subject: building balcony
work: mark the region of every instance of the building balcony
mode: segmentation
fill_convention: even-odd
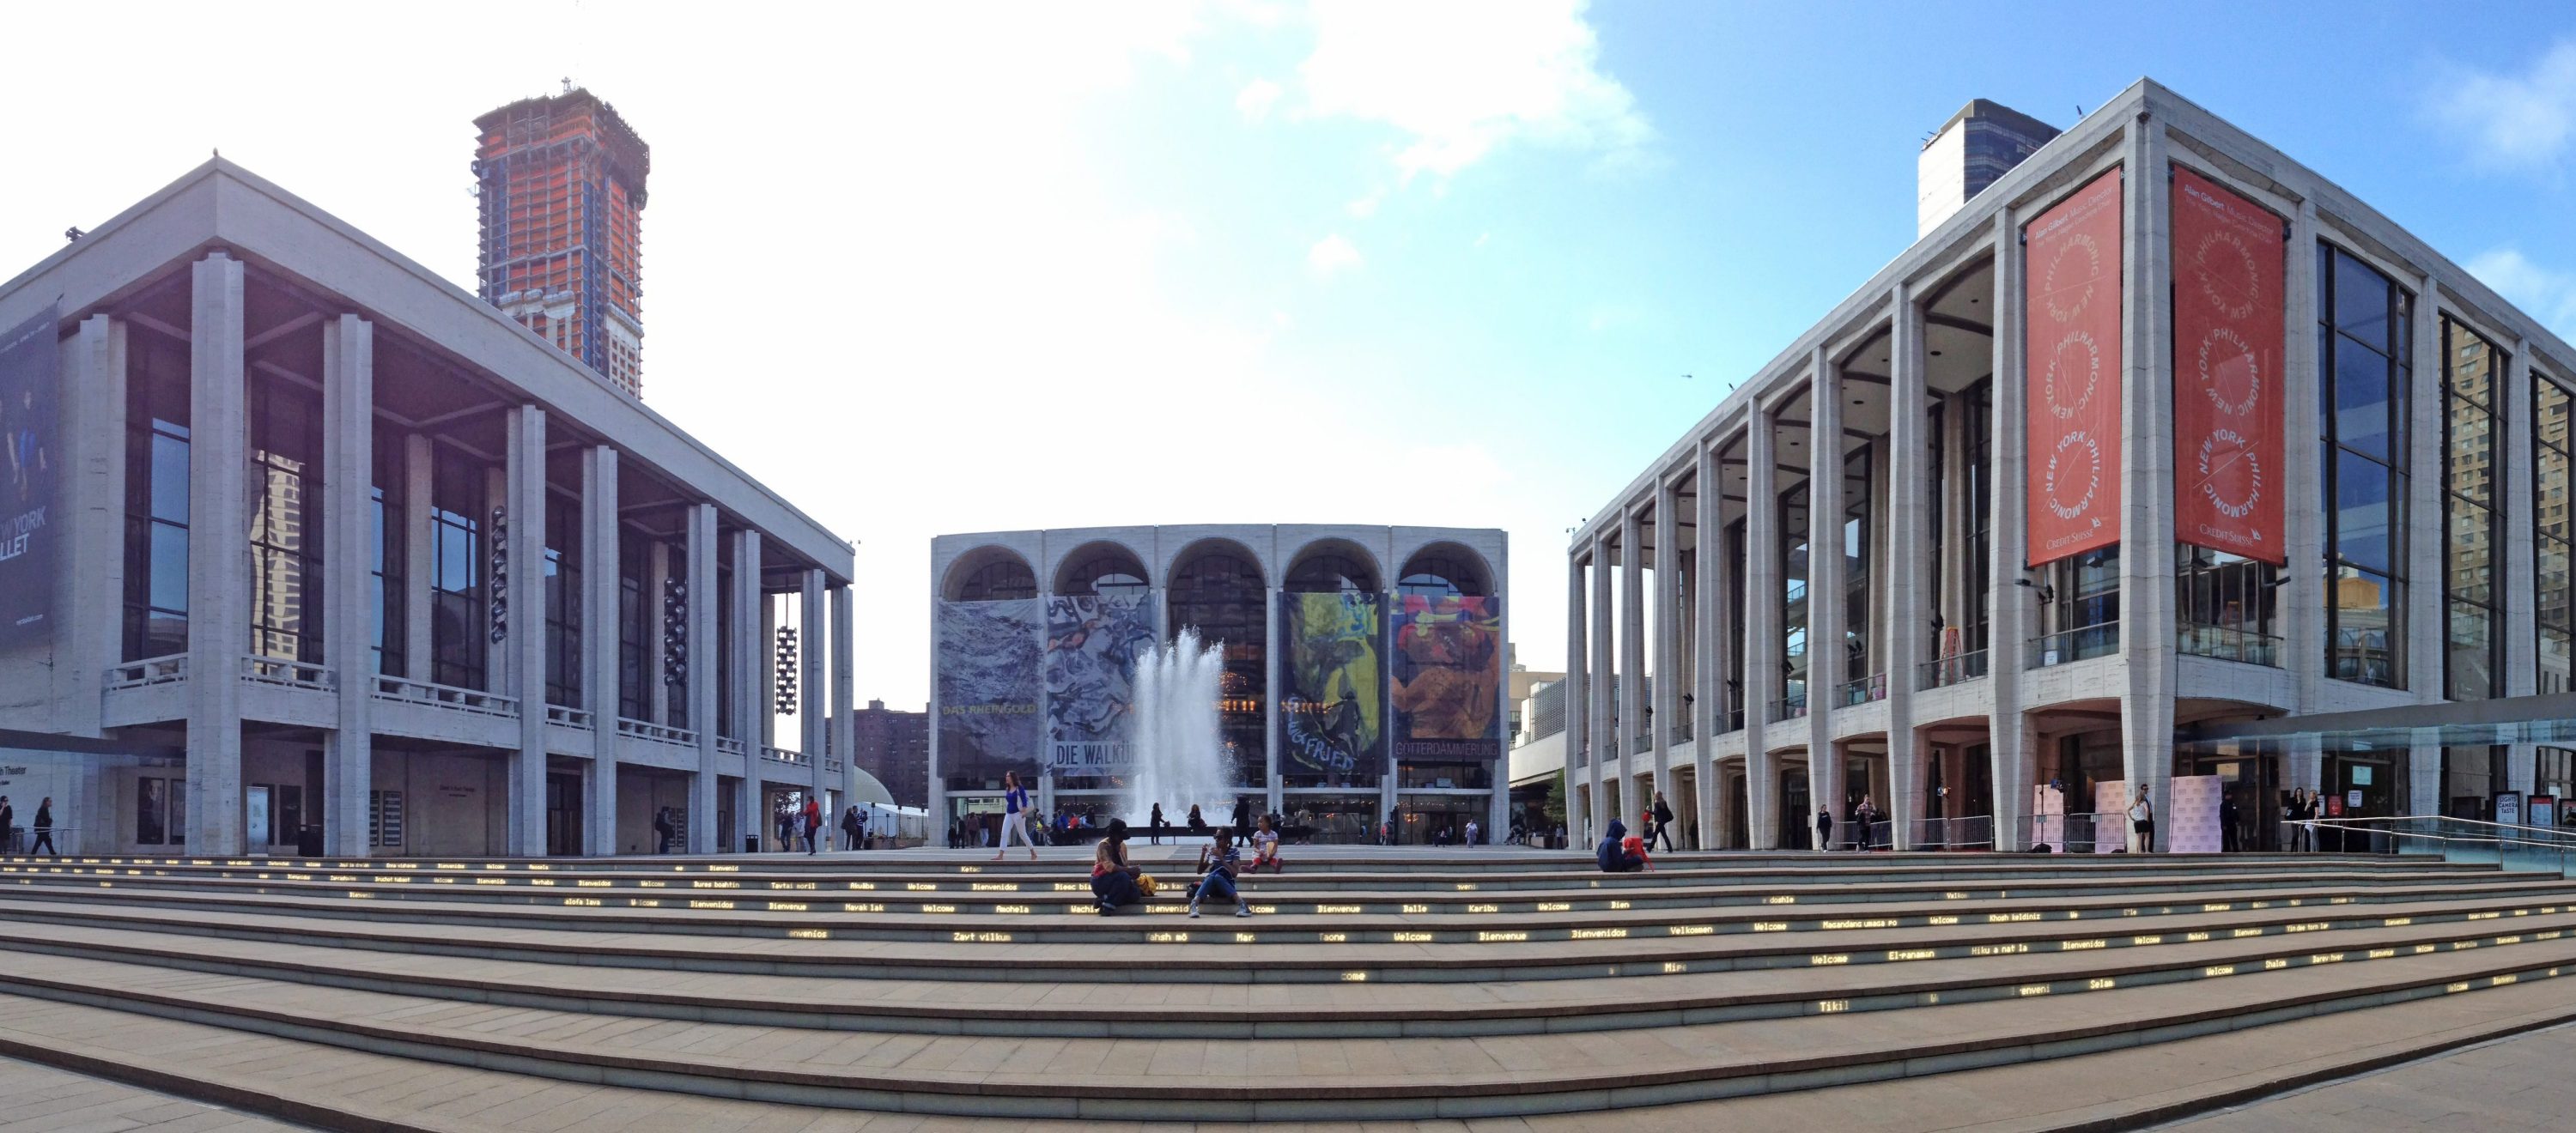
[[[548,703],[546,707],[546,720],[549,724],[584,730],[593,730],[593,717],[589,711],[582,709]]]
[[[294,690],[328,692],[337,688],[333,671],[325,666],[256,655],[243,655],[238,660],[239,675],[244,680]]]
[[[1887,695],[1887,681],[1884,672],[1845,682],[1839,686],[1836,704],[1840,707],[1849,707],[1885,699]]]
[[[2177,648],[2181,654],[2276,668],[2282,667],[2283,638],[2231,627],[2186,623],[2177,629]]]
[[[1808,713],[1807,697],[1801,692],[1770,702],[1766,722],[1774,723],[1807,717]]]
[[[1918,664],[1917,669],[1917,690],[1922,691],[1960,684],[1970,680],[1983,679],[1989,675],[1989,652],[1984,649]]]
[[[802,752],[768,745],[761,745],[759,749],[760,758],[765,762],[801,767],[810,765],[810,759]]]
[[[2045,635],[2029,640],[2026,668],[2033,669],[2112,655],[2120,649],[2119,622],[2111,621]]]
[[[620,717],[617,721],[617,731],[620,736],[691,748],[695,747],[698,740],[697,733],[691,729],[676,728],[631,718]]]
[[[183,683],[187,678],[187,656],[182,653],[124,663],[107,669],[103,675],[106,692],[168,684]]]
[[[519,701],[514,697],[380,674],[375,679],[374,698],[408,704],[436,707],[490,717],[516,719],[519,715]]]

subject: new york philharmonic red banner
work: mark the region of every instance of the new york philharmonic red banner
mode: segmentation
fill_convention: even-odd
[[[2192,171],[2176,168],[2171,201],[2172,224],[2176,537],[2180,542],[2285,566],[2281,483],[2284,414],[2279,377],[2284,346],[2286,233],[2279,217]]]
[[[2034,220],[2024,229],[2028,564],[2035,566],[2119,542],[2122,369],[2122,180],[2117,171],[2102,175]]]

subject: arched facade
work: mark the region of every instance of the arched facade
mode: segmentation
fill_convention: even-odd
[[[982,831],[993,803],[992,766],[1029,767],[1039,780],[1038,810],[1099,821],[1130,815],[1127,722],[1091,708],[1117,700],[1133,673],[1111,674],[1091,647],[1115,621],[1065,605],[1147,597],[1153,635],[1166,642],[1188,628],[1222,649],[1218,738],[1228,747],[1235,798],[1200,801],[1221,822],[1240,799],[1247,814],[1276,813],[1294,840],[1374,841],[1390,824],[1399,842],[1462,841],[1470,820],[1489,833],[1505,826],[1497,781],[1507,739],[1499,725],[1415,763],[1398,758],[1400,721],[1433,714],[1421,703],[1399,715],[1395,645],[1406,597],[1418,591],[1437,647],[1417,669],[1456,669],[1448,653],[1462,601],[1476,604],[1499,672],[1504,537],[1501,531],[1332,525],[1193,525],[1008,532],[941,537],[932,546],[941,600],[1036,593],[1047,610],[1027,680],[1013,680],[983,639],[1017,647],[1014,632],[948,641],[945,623],[935,630],[934,663],[944,681],[953,671],[994,687],[1036,687],[1033,727],[1018,729],[968,704],[945,713],[934,689],[932,759],[934,826]],[[1456,673],[1419,677],[1406,696],[1447,683],[1441,709],[1457,716]],[[1466,713],[1477,727],[1502,714],[1498,689],[1495,710]],[[1015,704],[1008,695],[986,694],[979,705]],[[1397,563],[1422,579],[1400,588]],[[951,765],[950,750],[979,762]]]

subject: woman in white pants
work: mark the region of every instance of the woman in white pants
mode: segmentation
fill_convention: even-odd
[[[993,861],[1002,861],[1014,840],[1027,847],[1032,861],[1040,857],[1029,832],[1027,822],[1028,801],[1027,792],[1017,781],[1015,772],[1005,772],[1006,810],[999,849]]]

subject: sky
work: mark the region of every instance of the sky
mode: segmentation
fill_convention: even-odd
[[[507,5],[126,4],[13,10],[16,56],[0,76],[14,176],[0,177],[0,275],[12,274],[220,151],[470,289],[475,251],[471,118],[570,79],[611,100],[653,148],[644,245],[645,401],[857,545],[858,696],[908,708],[927,700],[929,538],[944,533],[1043,527],[1231,522],[1501,526],[1511,535],[1512,636],[1530,668],[1562,668],[1566,535],[1748,376],[1914,239],[1915,159],[1924,137],[1970,97],[1991,98],[2061,127],[2148,75],[2340,183],[2570,338],[2576,332],[2576,7],[2507,5],[2166,3],[2152,5],[1530,2],[698,5],[523,0]]]

